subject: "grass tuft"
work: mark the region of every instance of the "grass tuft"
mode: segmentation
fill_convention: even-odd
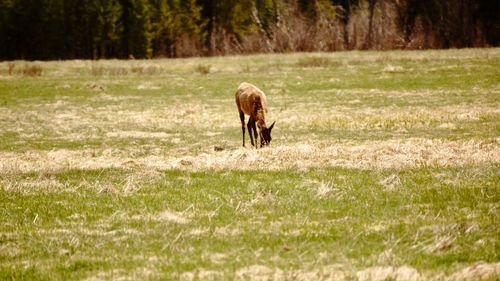
[[[43,71],[43,67],[38,64],[32,63],[25,63],[22,68],[18,68],[15,62],[8,62],[7,65],[7,74],[12,76],[13,75],[20,75],[24,77],[34,77],[41,76]]]
[[[131,67],[131,72],[135,74],[144,75],[153,75],[160,74],[161,72],[161,68],[157,66],[153,65],[137,65],[139,66],[135,66]]]
[[[91,74],[94,76],[121,76],[128,75],[129,73],[129,69],[125,67],[116,66],[114,67],[108,67],[97,65],[93,65],[91,68]]]
[[[296,64],[296,66],[301,67],[328,67],[332,65],[332,61],[328,58],[324,57],[303,57],[305,58],[300,58]]]
[[[14,62],[10,62],[7,64],[8,68],[8,75],[14,75],[15,73],[15,71],[14,73],[16,65]]]
[[[207,64],[198,64],[197,66],[196,64],[195,70],[197,73],[205,75],[209,74],[211,70],[211,65]]]

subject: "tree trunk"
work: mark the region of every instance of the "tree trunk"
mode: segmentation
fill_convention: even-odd
[[[377,0],[369,0],[369,17],[368,32],[364,43],[362,49],[368,49],[372,48],[372,42],[373,34],[372,36],[373,30],[373,19],[375,6],[377,2]]]
[[[342,23],[342,27],[343,31],[342,30],[343,36],[344,50],[348,50],[349,48],[349,29],[348,29],[350,14],[350,0],[345,0],[341,1],[339,6],[337,6],[337,11],[338,17]]]

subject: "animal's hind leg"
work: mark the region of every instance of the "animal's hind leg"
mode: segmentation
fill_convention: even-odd
[[[257,136],[256,121],[254,120],[252,120],[252,125],[254,136],[255,142],[255,146],[258,147],[258,141],[257,143],[258,136],[257,138],[258,134]],[[250,133],[251,135],[251,132]]]
[[[242,126],[242,133],[243,147],[245,147],[245,126],[244,117],[244,113],[240,111],[239,114]]]
[[[254,140],[252,134],[252,127],[253,129],[252,125],[253,121],[251,117],[250,117],[248,121],[247,126],[251,142],[252,146],[254,146]],[[255,142],[257,142],[257,139],[255,139]]]

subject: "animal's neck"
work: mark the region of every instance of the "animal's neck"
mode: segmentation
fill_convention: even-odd
[[[265,128],[267,128],[265,121],[262,119],[258,119],[260,120],[256,120],[258,121],[256,122],[259,129],[261,130]]]
[[[259,129],[267,128],[266,125],[265,121],[264,110],[261,108],[257,110],[256,115],[256,122]]]

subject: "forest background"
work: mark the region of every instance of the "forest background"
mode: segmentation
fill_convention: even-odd
[[[392,49],[453,48],[498,46],[500,41],[499,6],[500,1],[488,0],[87,0],[83,1],[63,0],[0,0],[0,60],[20,59],[33,60],[66,59],[135,58],[207,56],[256,53],[311,51],[334,51],[360,49],[388,50]]]

